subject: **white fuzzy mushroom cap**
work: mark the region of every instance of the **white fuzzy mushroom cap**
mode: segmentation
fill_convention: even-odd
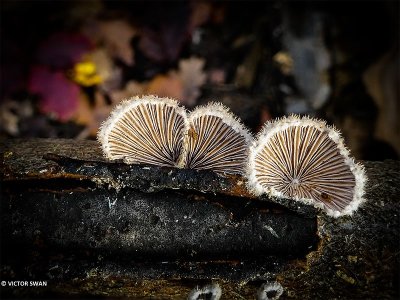
[[[244,174],[248,153],[249,147],[253,140],[252,136],[246,127],[240,121],[236,116],[231,113],[229,109],[220,103],[216,103],[212,102],[207,105],[197,107],[194,111],[189,114],[189,131],[185,138],[184,145],[184,152],[182,164],[187,168],[200,169],[209,169],[218,173],[235,174]]]
[[[165,166],[176,166],[182,151],[183,137],[188,128],[188,122],[185,109],[179,105],[177,101],[169,98],[161,98],[150,95],[141,97],[137,96],[124,101],[114,109],[109,117],[101,126],[98,133],[98,140],[106,157],[111,160],[122,159],[127,163],[147,163]]]
[[[221,119],[226,125],[230,127],[241,136],[243,136],[249,145],[253,142],[253,137],[249,130],[243,124],[239,118],[231,112],[229,108],[219,102],[211,102],[206,105],[199,106],[193,111],[189,115],[189,122],[190,122],[203,116],[213,116]]]
[[[267,194],[271,196],[292,198],[295,200],[321,208],[329,215],[335,217],[352,214],[363,201],[364,190],[367,179],[365,173],[364,167],[354,161],[345,145],[340,133],[333,127],[327,126],[325,122],[307,117],[294,116],[286,117],[265,124],[250,149],[247,168],[248,184],[249,190],[256,195]]]

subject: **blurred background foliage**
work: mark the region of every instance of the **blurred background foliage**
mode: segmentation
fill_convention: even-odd
[[[266,120],[293,113],[323,118],[341,130],[349,147],[356,159],[379,160],[398,157],[400,153],[399,46],[399,3],[395,1],[254,1],[113,1],[91,0],[57,1],[16,1],[2,0],[1,5],[1,67],[0,116],[2,137],[49,137],[93,139],[101,123],[121,100],[137,95],[152,94],[176,98],[189,109],[212,100],[219,101],[230,107],[255,134]]]

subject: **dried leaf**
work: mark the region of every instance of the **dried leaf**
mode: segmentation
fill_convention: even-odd
[[[174,72],[171,72],[167,75],[158,75],[147,85],[146,93],[151,94],[157,95],[161,97],[168,97],[180,100],[184,99],[184,88],[182,80],[179,75]]]
[[[193,106],[198,98],[200,94],[200,88],[206,81],[206,75],[203,69],[205,63],[205,59],[192,57],[191,58],[179,61],[179,73],[178,75],[183,84],[183,97],[177,99],[181,99],[181,102],[189,106]]]
[[[102,90],[103,90],[109,93],[114,90],[118,89],[121,85],[122,79],[122,70],[115,65],[107,50],[103,48],[99,48],[89,54],[89,59],[96,65],[97,73],[103,80],[100,86]]]
[[[111,21],[101,21],[99,24],[101,34],[101,38],[103,41],[106,48],[109,52],[111,56],[119,59],[127,65],[131,67],[134,63],[134,52],[131,46],[131,42],[132,38],[136,35],[136,29],[127,22],[123,20],[113,20]]]
[[[112,109],[117,103],[108,104],[104,96],[101,92],[97,91],[95,94],[95,101],[93,106],[90,102],[86,95],[81,93],[79,99],[79,106],[74,117],[74,119],[77,124],[84,125],[85,127],[84,131],[80,134],[78,138],[86,138],[90,136],[96,136],[97,131],[101,124],[108,116]]]
[[[166,75],[158,75],[150,81],[145,89],[146,94],[153,94],[162,97],[168,97],[178,99],[181,103],[189,106],[193,106],[200,94],[200,87],[206,82],[206,75],[203,70],[204,63],[204,59],[193,57],[179,62],[179,71],[171,71]]]
[[[13,100],[7,100],[0,104],[0,125],[1,130],[12,136],[16,136],[21,132],[18,126],[19,120],[29,117],[33,114],[33,110],[32,103],[29,101],[18,102]]]
[[[292,74],[293,70],[293,60],[289,53],[284,51],[280,51],[273,56],[273,61],[278,65],[280,69],[283,74],[288,75]]]
[[[142,36],[139,43],[139,47],[142,52],[149,58],[155,62],[160,63],[168,63],[175,62],[178,58],[185,43],[189,40],[189,36],[187,31],[185,27],[188,24],[171,24],[167,26],[161,26],[161,29],[157,31],[149,28],[143,28],[142,32]]]
[[[134,80],[130,81],[126,84],[124,89],[120,89],[112,90],[109,93],[110,98],[111,98],[113,103],[118,103],[121,99],[125,99],[138,95],[146,94],[147,92],[147,83],[140,83]]]
[[[399,155],[400,153],[400,123],[399,118],[400,112],[399,97],[400,91],[398,83],[399,77],[398,69],[400,58],[398,52],[391,50],[386,53],[367,69],[363,75],[363,79],[369,94],[370,94],[379,109],[378,117],[376,122],[375,137],[388,143],[394,147]]]

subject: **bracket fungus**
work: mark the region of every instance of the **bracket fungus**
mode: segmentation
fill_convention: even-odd
[[[257,138],[250,150],[247,169],[248,187],[256,196],[265,193],[270,196],[291,198],[316,207],[324,209],[327,214],[334,217],[352,214],[358,207],[363,200],[364,188],[366,181],[366,176],[363,166],[354,161],[344,144],[339,132],[333,127],[327,126],[325,122],[305,117],[290,116],[266,123]]]
[[[109,160],[123,159],[126,164],[151,164],[159,166],[168,166],[195,169],[208,169],[220,174],[243,174],[245,169],[249,146],[253,140],[249,132],[231,112],[223,104],[213,103],[198,108],[188,115],[183,107],[179,106],[178,102],[172,99],[153,96],[144,96],[129,99],[125,101],[115,109],[101,127],[98,134],[98,139],[105,155]]]

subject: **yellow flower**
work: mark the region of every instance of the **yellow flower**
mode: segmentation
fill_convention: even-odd
[[[87,87],[99,84],[103,81],[102,77],[98,74],[97,73],[96,66],[93,62],[89,61],[82,61],[74,65],[73,73],[72,78],[74,81],[80,85]]]

